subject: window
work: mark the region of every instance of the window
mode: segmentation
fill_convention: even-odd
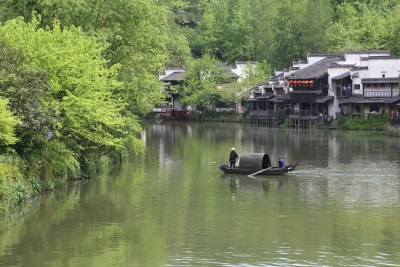
[[[361,89],[360,84],[354,84],[354,89],[357,90]]]
[[[379,112],[379,105],[375,104],[371,104],[370,107],[370,112]]]

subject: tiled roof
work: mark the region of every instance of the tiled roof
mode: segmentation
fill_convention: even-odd
[[[164,82],[179,81],[183,81],[184,79],[184,77],[185,73],[183,72],[174,72],[170,74],[161,79],[160,81]]]
[[[350,51],[346,51],[345,54],[386,54],[390,53],[389,51],[381,50],[348,50]]]
[[[343,59],[344,55],[342,54],[309,54],[308,57],[332,57],[336,58],[338,57]]]
[[[395,104],[400,102],[400,94],[399,96],[388,98],[390,99],[387,99],[386,103],[391,104]]]
[[[399,59],[400,57],[396,56],[388,55],[383,55],[381,56],[374,56],[362,57],[361,59],[362,61],[373,60],[390,59]]]
[[[399,83],[399,78],[365,78],[361,80],[363,84],[364,83]]]
[[[317,103],[325,103],[334,99],[334,97],[332,96],[318,96],[316,102]]]
[[[342,74],[334,77],[333,76],[332,80],[339,80],[343,79],[347,77],[350,77],[350,72],[346,72]]]
[[[368,66],[354,66],[352,70],[368,70]]]
[[[334,62],[341,59],[342,58],[336,57],[328,57],[318,61],[317,62],[298,71],[293,74],[290,78],[291,79],[318,79],[328,74],[327,70],[329,65]]]
[[[343,99],[339,100],[339,105],[348,104],[376,104],[383,103],[387,103],[393,98],[365,98],[361,96],[352,96],[354,97],[345,98],[341,98]]]

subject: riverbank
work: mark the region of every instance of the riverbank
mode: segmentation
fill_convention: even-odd
[[[29,162],[15,153],[8,152],[0,155],[0,216],[8,215],[16,206],[26,203],[32,199],[42,194],[42,193],[60,189],[65,187],[68,181],[85,179],[94,175],[102,171],[116,161],[104,156],[91,159],[87,166],[77,165],[75,171],[64,172],[60,173],[56,171],[48,165],[39,169],[33,168]],[[50,164],[42,157],[42,165]]]
[[[375,116],[370,116],[366,119],[358,117],[350,118],[352,117],[344,117],[340,119],[333,121],[332,125],[317,124],[316,128],[332,129],[343,130],[364,130],[383,131],[388,130],[389,123],[389,119],[387,114],[379,114]],[[207,112],[191,112],[188,118],[189,120],[198,121],[225,122],[248,122],[247,114],[240,114],[233,112],[215,112],[209,111]],[[284,128],[289,128],[287,121],[285,121],[277,127]],[[395,132],[395,129],[392,129],[393,134],[399,132],[398,134],[400,137],[400,130]]]

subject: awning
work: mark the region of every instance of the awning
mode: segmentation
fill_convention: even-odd
[[[257,99],[269,99],[275,96],[272,94],[265,94],[263,95],[256,96]]]
[[[332,80],[341,80],[345,78],[350,77],[350,72],[346,72],[342,74],[334,77],[333,76]]]
[[[392,97],[387,100],[386,103],[391,104],[398,104],[400,101],[400,96],[395,96],[397,97]]]
[[[357,104],[361,102],[362,98],[361,96],[354,96],[347,98],[343,98],[339,100],[339,105],[350,104]]]
[[[334,98],[334,96],[318,96],[316,102],[317,103],[318,103],[322,104],[333,100]]]
[[[391,98],[365,98],[361,96],[356,96],[354,97],[344,98],[339,101],[339,105],[352,104],[384,104],[389,103],[390,99],[393,99]],[[399,100],[400,102],[400,99]]]
[[[391,83],[398,84],[399,82],[399,78],[366,78],[361,80],[361,81],[364,85],[366,83],[370,84],[387,83]]]
[[[290,95],[289,95],[285,94],[287,95],[277,95],[274,97],[268,100],[268,102],[278,103],[282,103],[286,101],[289,101],[290,99]]]

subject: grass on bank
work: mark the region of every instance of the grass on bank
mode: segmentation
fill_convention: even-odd
[[[366,119],[362,117],[344,117],[337,120],[337,125],[338,129],[345,130],[383,130],[387,128],[389,121],[389,119],[388,114],[370,114],[367,119]]]

